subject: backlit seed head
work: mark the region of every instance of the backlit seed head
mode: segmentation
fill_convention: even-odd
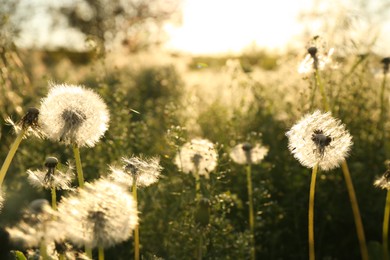
[[[331,116],[330,112],[324,113],[316,110],[314,113],[306,115],[286,133],[289,142],[288,146],[291,152],[298,161],[303,165],[309,168],[313,168],[317,163],[322,170],[330,170],[339,166],[340,164],[349,154],[350,149],[352,145],[352,137],[341,122]]]
[[[31,107],[30,107],[20,121],[16,122],[16,123],[9,117],[5,119],[6,123],[12,126],[15,133],[19,134],[21,130],[26,130],[26,136],[30,134],[32,134],[38,137],[41,137],[40,128],[38,121],[40,112],[37,108]]]
[[[122,169],[110,166],[111,172],[108,177],[116,182],[121,183],[130,187],[133,185],[133,181],[139,187],[143,187],[148,186],[158,181],[160,175],[163,168],[160,165],[160,159],[157,157],[141,157],[134,156],[129,158],[125,157],[122,158],[123,165],[124,165]]]
[[[213,171],[217,165],[217,160],[218,156],[213,144],[208,140],[204,139],[196,138],[187,143],[184,144],[180,149],[174,160],[175,163],[179,168],[182,172],[202,175],[209,179],[209,173]]]
[[[252,144],[248,143],[242,143],[237,145],[231,150],[230,155],[231,158],[235,163],[240,164],[257,164],[261,162],[267,154],[268,152],[268,148],[263,146],[262,145],[258,143],[253,146]]]
[[[383,175],[375,180],[374,185],[375,186],[379,188],[385,189],[389,190],[390,188],[390,169],[388,169]]]
[[[39,122],[42,128],[43,133],[51,140],[79,146],[85,146],[92,147],[103,135],[108,128],[109,114],[106,105],[98,94],[91,90],[80,86],[62,84],[64,85],[54,85],[50,90],[47,97],[41,100],[41,104]]]
[[[135,203],[131,194],[127,192],[124,186],[118,185],[106,179],[100,179],[92,183],[86,183],[84,189],[78,189],[77,193],[63,199],[58,206],[59,218],[60,226],[66,230],[66,238],[75,245],[93,248],[100,246],[106,248],[126,240],[131,236],[133,230],[138,224],[138,214]]]

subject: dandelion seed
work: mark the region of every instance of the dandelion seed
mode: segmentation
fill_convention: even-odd
[[[106,105],[98,94],[93,91],[80,86],[63,84],[53,86],[50,90],[47,97],[41,100],[41,104],[39,122],[41,126],[43,133],[51,140],[64,142],[66,144],[75,144],[79,147],[86,146],[93,147],[103,135],[108,128],[109,114]]]
[[[235,163],[240,164],[257,164],[261,162],[267,154],[268,152],[268,148],[264,147],[259,144],[255,144],[255,146],[250,145],[252,144],[246,143],[242,143],[237,145],[231,150],[230,155],[230,156]]]
[[[303,165],[309,168],[313,168],[317,163],[322,170],[330,170],[339,166],[340,164],[349,154],[350,149],[352,145],[352,137],[341,122],[331,116],[330,112],[322,113],[318,110],[313,113],[305,116],[286,133],[289,140],[288,146],[291,152],[298,161]]]
[[[15,227],[5,228],[8,233],[12,242],[19,247],[26,248],[36,247],[43,241],[54,241],[54,237],[60,236],[60,231],[53,232],[53,221],[52,221],[54,213],[51,208],[47,200],[41,199],[38,200],[34,200],[25,211],[22,216],[22,220]]]
[[[213,171],[217,165],[217,160],[218,156],[213,144],[208,140],[204,139],[196,138],[185,144],[181,147],[179,153],[176,155],[174,163],[185,173],[190,173],[195,174],[196,171],[199,175],[203,175],[207,178],[209,178],[209,173]]]
[[[123,157],[122,161],[124,165],[123,169],[119,169],[111,166],[111,173],[109,176],[109,178],[119,183],[132,187],[134,179],[137,187],[145,187],[157,182],[163,168],[160,165],[160,161],[158,157],[145,158],[132,156],[134,157],[129,158]]]
[[[39,188],[49,189],[49,190],[53,188],[57,190],[72,190],[71,183],[75,176],[73,172],[73,166],[71,166],[69,162],[65,170],[57,169],[58,160],[54,157],[47,157],[45,164],[47,170],[34,170],[36,171],[28,170],[27,172],[28,176],[28,180],[32,186]]]
[[[389,190],[390,188],[390,169],[388,169],[383,175],[375,180],[374,185],[375,186],[379,188],[385,189]]]
[[[79,246],[84,246],[89,248],[100,247],[106,248],[126,240],[131,236],[131,232],[138,224],[138,219],[136,205],[131,194],[128,193],[123,186],[111,182],[105,179],[101,179],[92,183],[86,183],[84,189],[79,189],[77,193],[62,200],[58,207],[60,222],[67,233],[66,237],[71,242]]]

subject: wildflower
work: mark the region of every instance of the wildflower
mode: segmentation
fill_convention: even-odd
[[[300,64],[298,70],[299,73],[306,74],[311,73],[317,70],[324,70],[326,66],[332,64],[332,60],[331,57],[334,52],[334,48],[330,48],[327,52],[325,49],[325,44],[320,36],[314,36],[309,43],[307,50],[307,54],[304,59]]]
[[[29,136],[27,135],[32,134],[40,138],[40,134],[38,120],[39,116],[39,112],[38,108],[30,107],[20,121],[16,122],[15,122],[9,117],[5,119],[5,120],[7,124],[12,126],[15,133],[18,134],[23,130],[27,131],[25,136]]]
[[[50,189],[54,188],[58,190],[72,190],[71,183],[75,176],[73,172],[73,167],[68,162],[68,167],[66,167],[66,170],[57,169],[58,159],[54,157],[48,157],[45,162],[45,166],[48,170],[34,170],[36,171],[28,170],[27,172],[28,176],[28,180],[32,186],[39,188]]]
[[[53,86],[50,90],[47,97],[41,100],[41,104],[39,122],[41,126],[43,133],[51,140],[64,142],[66,144],[75,144],[79,147],[86,146],[93,147],[98,140],[103,136],[108,127],[109,115],[106,105],[98,94],[93,91],[80,86],[63,84]]]
[[[101,179],[92,183],[86,183],[84,189],[79,189],[77,193],[62,200],[58,207],[59,216],[59,220],[64,229],[66,229],[66,236],[69,241],[79,246],[85,246],[89,248],[99,247],[106,248],[126,240],[131,236],[131,232],[138,224],[138,219],[136,205],[131,195],[126,191],[124,187],[111,182],[105,179]]]
[[[230,158],[231,156],[232,160],[238,164],[257,164],[261,162],[267,154],[268,152],[268,148],[264,147],[259,144],[257,144],[254,146],[248,143],[242,143],[237,145],[232,149],[230,153]]]
[[[305,116],[286,133],[289,142],[288,147],[296,159],[303,165],[312,169],[317,163],[319,167],[324,170],[330,170],[339,166],[340,163],[348,156],[352,143],[352,137],[341,122],[331,116],[330,112],[322,113],[318,110],[313,113]]]
[[[48,241],[55,238],[53,236],[59,236],[58,231],[53,232],[52,225],[52,218],[54,213],[51,208],[47,200],[42,199],[38,199],[30,203],[29,207],[25,211],[22,216],[22,220],[15,227],[5,228],[9,235],[12,242],[19,247],[26,248],[36,247],[44,240]]]
[[[209,178],[209,173],[214,170],[217,165],[217,158],[218,156],[213,144],[208,140],[204,139],[196,138],[184,144],[175,158],[175,164],[180,168],[182,172],[203,175],[207,178]]]
[[[374,185],[375,186],[379,188],[385,189],[389,190],[390,188],[390,169],[387,169],[385,173],[380,177],[375,180]]]
[[[122,160],[124,164],[123,170],[111,167],[111,173],[108,177],[119,183],[122,183],[131,187],[134,180],[138,187],[145,187],[157,182],[162,170],[162,168],[159,163],[159,158],[155,157],[145,158],[133,156],[134,157],[128,158],[123,157]]]

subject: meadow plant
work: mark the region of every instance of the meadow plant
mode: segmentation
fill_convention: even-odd
[[[52,208],[56,210],[56,190],[72,190],[71,182],[74,180],[73,166],[68,163],[68,166],[63,170],[58,168],[58,159],[55,157],[48,157],[45,161],[46,170],[41,170],[39,169],[34,171],[32,170],[27,171],[28,176],[28,180],[31,185],[39,189],[45,189],[51,191],[52,199]]]
[[[99,259],[104,259],[104,249],[124,241],[130,237],[134,229],[138,224],[138,213],[136,208],[136,204],[131,194],[127,192],[124,186],[116,184],[106,179],[100,179],[92,183],[86,183],[85,188],[79,188],[76,193],[62,199],[58,206],[59,218],[59,225],[66,233],[65,237],[72,243],[78,246],[84,246],[87,248],[98,248],[99,255]]]
[[[80,147],[93,147],[105,133],[108,128],[109,117],[109,113],[106,105],[100,96],[92,90],[79,86],[73,85],[61,84],[52,86],[47,96],[41,100],[40,114],[39,123],[45,136],[51,140],[58,142],[62,142],[68,145],[72,144],[76,162],[76,167],[78,176],[79,186],[83,187],[84,183],[84,179],[79,150]]]
[[[154,157],[146,158],[133,156],[129,158],[123,157],[122,161],[124,165],[123,170],[117,169],[111,166],[111,173],[109,176],[109,178],[116,182],[127,186],[132,188],[133,197],[137,205],[138,202],[137,193],[137,187],[145,187],[157,182],[163,168],[160,165],[160,160],[158,157]],[[134,229],[134,258],[138,260],[140,258],[139,247],[139,226],[137,225]]]
[[[315,260],[314,233],[314,204],[315,186],[318,169],[327,171],[340,166],[348,155],[352,145],[352,138],[341,121],[332,117],[330,112],[324,113],[317,110],[313,113],[305,116],[290,129],[286,134],[288,138],[288,148],[295,158],[304,166],[312,169],[312,175],[311,179],[309,200],[308,223],[309,251],[309,259]]]
[[[260,163],[268,153],[268,148],[264,147],[259,144],[255,144],[255,146],[249,143],[242,143],[237,145],[230,151],[230,156],[235,163],[240,164],[246,165],[247,181],[248,196],[249,204],[249,222],[251,235],[251,239],[250,243],[251,247],[251,259],[254,260],[256,259],[255,248],[255,234],[254,230],[255,226],[254,207],[253,202],[253,196],[252,179],[251,175],[252,169],[251,165]]]
[[[0,187],[1,187],[10,164],[23,138],[30,133],[38,134],[38,122],[39,110],[35,108],[29,108],[26,114],[22,118],[19,122],[15,123],[9,118],[5,121],[9,123],[9,124],[13,126],[14,131],[16,132],[17,136],[15,140],[11,146],[9,150],[6,158],[0,170]]]

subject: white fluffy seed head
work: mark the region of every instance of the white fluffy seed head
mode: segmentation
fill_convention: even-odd
[[[75,177],[73,170],[75,169],[73,167],[69,162],[66,167],[59,168],[53,167],[55,168],[48,168],[45,170],[27,170],[28,178],[29,183],[33,186],[37,188],[50,189],[54,188],[57,190],[71,190],[73,189],[71,185],[72,182]]]
[[[238,164],[257,164],[261,162],[267,154],[269,149],[266,147],[262,146],[258,143],[253,146],[251,144],[247,143],[240,143],[233,148],[230,153],[230,156],[233,161]]]
[[[383,175],[375,180],[374,185],[375,186],[379,188],[385,189],[388,190],[390,189],[390,170],[387,170]]]
[[[1,189],[0,187],[0,213],[3,207],[4,199],[4,195]]]
[[[330,112],[324,113],[317,110],[314,113],[306,115],[286,133],[288,140],[288,148],[297,160],[305,167],[312,168],[318,163],[319,168],[326,171],[338,167],[341,163],[349,154],[352,144],[352,137],[341,122],[341,121],[332,117]]]
[[[217,164],[218,155],[215,148],[213,143],[206,139],[196,138],[184,144],[180,149],[174,160],[175,163],[179,168],[182,172],[195,174],[196,172],[200,175],[202,175],[209,179],[209,173],[213,171],[216,168]]]
[[[93,147],[104,134],[108,128],[109,116],[108,110],[106,105],[99,95],[93,91],[80,86],[63,84],[61,85],[54,85],[50,90],[47,97],[43,98],[41,102],[39,121],[42,131],[46,137],[54,141],[60,141],[66,144],[74,144],[80,147],[84,146]]]
[[[73,243],[79,246],[86,246],[92,248],[100,246],[106,248],[126,240],[131,236],[133,230],[138,224],[138,213],[136,208],[136,204],[131,195],[127,192],[123,186],[116,184],[105,179],[100,179],[92,183],[86,183],[84,189],[79,189],[75,194],[63,199],[58,207],[60,225],[66,230],[66,238]]]
[[[138,187],[145,187],[157,182],[163,168],[160,165],[160,159],[157,157],[153,157],[147,158],[134,156],[129,158],[125,157],[121,158],[124,165],[122,169],[114,167],[110,167],[111,171],[109,178],[116,182],[121,183],[130,187],[132,186],[134,180]]]

